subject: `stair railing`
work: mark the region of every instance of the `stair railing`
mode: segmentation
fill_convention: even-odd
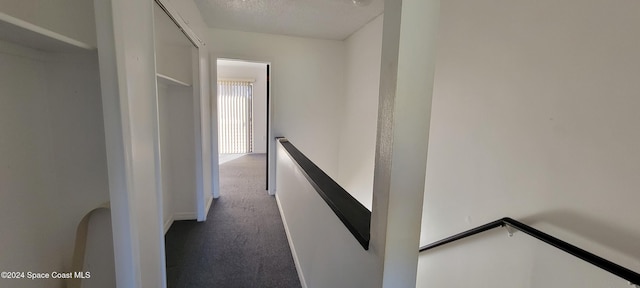
[[[630,285],[640,288],[640,274],[622,266],[612,262],[594,254],[550,235],[513,219],[507,217],[476,227],[466,231],[434,242],[426,245],[419,248],[419,252],[423,252],[447,244],[490,230],[499,227],[506,227],[510,236],[517,230],[529,235],[534,238],[539,240],[567,253],[628,281]]]

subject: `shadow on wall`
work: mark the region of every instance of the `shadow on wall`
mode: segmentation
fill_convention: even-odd
[[[550,211],[523,218],[522,222],[532,225],[535,223],[546,223],[581,236],[592,241],[628,256],[639,262],[640,262],[640,250],[637,245],[640,243],[640,235],[637,235],[621,227],[612,225],[604,222],[591,216],[569,211],[552,210]]]

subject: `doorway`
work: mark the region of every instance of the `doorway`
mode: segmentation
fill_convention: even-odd
[[[219,164],[223,164],[249,154],[268,154],[269,124],[269,63],[242,60],[218,58],[217,62],[218,118],[218,132]],[[267,162],[264,167],[268,167]]]

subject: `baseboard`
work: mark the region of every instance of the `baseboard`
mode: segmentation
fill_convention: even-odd
[[[174,221],[174,217],[172,216],[170,216],[169,219],[168,218],[166,222],[165,220],[164,227],[164,234],[166,234],[170,228]]]
[[[196,213],[175,213],[168,218],[164,223],[164,234],[166,234],[170,228],[174,221],[185,220],[193,220],[197,218],[197,217]]]
[[[180,212],[178,213],[174,213],[173,218],[174,221],[185,220],[196,220],[197,218],[197,213],[187,212]]]
[[[213,201],[213,196],[211,195],[209,195],[206,201],[204,217],[204,220],[206,220],[210,209]]]
[[[278,207],[285,231],[290,248],[293,258],[296,270],[298,274],[301,284],[302,288],[307,288],[306,280],[305,280],[303,272],[300,265],[299,261],[294,244],[292,240],[286,219],[281,206],[278,194],[275,195],[277,205]]]

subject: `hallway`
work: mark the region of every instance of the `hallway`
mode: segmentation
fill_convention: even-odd
[[[221,196],[212,206],[206,222],[200,223],[193,221],[176,221],[166,235],[167,280],[169,288],[206,287],[242,288],[247,287],[301,287],[299,281],[277,205],[274,197],[268,195],[264,189],[266,154],[250,154],[220,165],[220,174]]]

